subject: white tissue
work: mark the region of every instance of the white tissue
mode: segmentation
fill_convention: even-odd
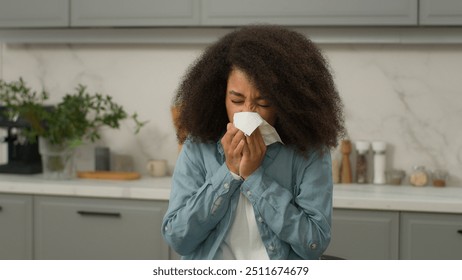
[[[252,112],[240,112],[234,114],[233,121],[234,126],[244,132],[245,136],[250,136],[258,127],[262,136],[264,141],[267,146],[273,143],[278,142],[283,143],[280,137],[274,127],[273,127],[262,118],[258,113]]]

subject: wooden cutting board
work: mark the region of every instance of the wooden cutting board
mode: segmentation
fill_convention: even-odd
[[[79,178],[91,179],[120,180],[136,180],[140,178],[141,177],[140,173],[134,172],[124,172],[104,171],[80,171],[76,173]]]

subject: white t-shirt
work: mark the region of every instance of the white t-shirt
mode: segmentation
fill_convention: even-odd
[[[266,250],[259,233],[252,205],[248,199],[241,193],[239,199],[234,220],[226,237],[222,245],[221,244],[222,254],[221,259],[265,260],[269,260]]]

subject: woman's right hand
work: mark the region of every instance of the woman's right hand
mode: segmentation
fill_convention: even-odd
[[[244,133],[235,127],[232,123],[228,123],[226,134],[222,137],[221,141],[224,151],[226,160],[225,161],[227,166],[230,171],[236,174],[240,175],[239,168],[242,157],[243,151],[246,141]]]

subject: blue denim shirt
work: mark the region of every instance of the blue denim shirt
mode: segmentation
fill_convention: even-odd
[[[332,205],[332,190],[331,159],[328,151],[322,154],[313,152],[302,155],[289,147],[276,143],[269,146],[262,164],[257,170],[244,181],[234,179],[225,163],[223,148],[220,143],[199,143],[188,140],[184,143],[175,167],[168,210],[163,220],[162,233],[168,244],[185,259],[220,259],[221,251],[220,247],[232,223],[240,192],[246,196],[253,206],[258,228],[264,245],[270,259],[318,259],[328,246],[330,240]]]

